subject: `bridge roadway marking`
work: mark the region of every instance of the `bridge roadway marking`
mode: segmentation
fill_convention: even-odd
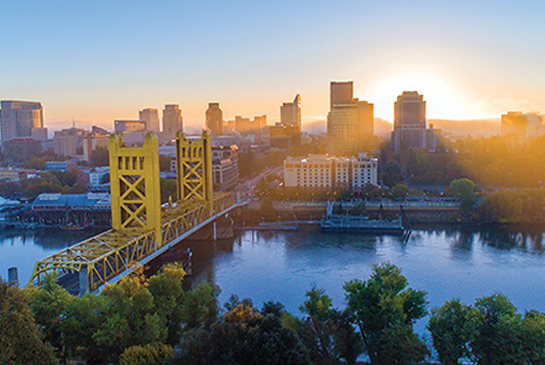
[[[147,263],[163,253],[197,231],[215,220],[219,218],[223,215],[228,213],[234,209],[248,204],[248,202],[239,202],[241,203],[236,203],[216,214],[203,221],[199,225],[192,228],[185,232],[181,235],[170,241],[170,242],[137,263],[133,264],[130,268],[115,276],[105,283],[101,285],[91,293],[98,294],[108,285],[115,283],[123,277],[131,273],[135,269],[139,266],[143,265]]]

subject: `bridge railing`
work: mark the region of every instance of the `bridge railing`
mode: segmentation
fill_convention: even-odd
[[[158,250],[171,241],[210,218],[233,205],[233,198],[231,194],[215,194],[213,200],[209,202],[193,200],[179,206],[175,209],[164,209],[162,220],[162,243],[158,244],[153,230],[146,232],[135,232],[131,234],[110,230],[69,247],[55,254],[37,262],[28,284],[41,285],[48,274],[60,275],[60,278],[77,275],[77,278],[70,278],[83,291],[93,291],[113,278],[136,265],[141,261]]]

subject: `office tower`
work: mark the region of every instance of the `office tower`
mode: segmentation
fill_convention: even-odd
[[[147,126],[145,121],[137,120],[115,120],[114,123],[114,128],[115,132],[126,132],[141,131],[145,131]]]
[[[72,128],[55,131],[54,136],[54,152],[59,155],[69,157],[74,157],[80,154],[83,154],[83,143],[84,137],[87,132],[85,130],[72,127]]]
[[[0,106],[0,124],[2,141],[6,141],[18,137],[31,137],[33,128],[44,128],[43,117],[43,111],[41,103],[37,102],[13,101],[1,101]]]
[[[166,137],[170,139],[175,137],[176,132],[183,129],[183,121],[182,112],[178,104],[167,104],[163,110],[163,132]]]
[[[206,118],[206,128],[210,131],[212,136],[220,135],[223,134],[223,113],[219,106],[219,102],[210,102],[205,114]]]
[[[423,96],[414,91],[404,91],[397,99],[394,105],[395,112],[393,136],[394,150],[398,151],[400,147],[419,147],[426,148],[426,126],[425,107],[426,103],[423,99]]]
[[[298,93],[294,99],[292,103],[284,102],[280,108],[281,120],[281,124],[284,126],[295,127],[301,128],[301,97]]]
[[[46,128],[32,128],[31,131],[31,138],[36,140],[43,141],[47,141],[48,139],[48,129]]]
[[[146,133],[146,122],[139,120],[114,120],[114,128],[115,132],[123,132],[123,140],[126,146],[141,145],[143,144]]]
[[[97,126],[92,126],[91,131],[84,136],[83,150],[84,160],[90,162],[92,154],[97,148],[109,149],[109,139],[110,133],[104,129]]]
[[[353,81],[346,82],[330,82],[330,111],[334,105],[339,104],[347,104],[352,102],[354,98],[353,97]]]
[[[336,155],[355,155],[360,152],[365,148],[365,142],[371,139],[374,134],[374,108],[373,104],[367,102],[353,97],[353,82],[331,82],[331,95],[330,99],[332,104],[327,121],[328,145],[328,153]]]
[[[146,129],[153,132],[158,133],[160,132],[160,123],[158,114],[158,110],[155,108],[146,108],[139,112],[139,120],[146,122]]]

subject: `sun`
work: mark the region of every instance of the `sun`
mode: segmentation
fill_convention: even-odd
[[[366,100],[374,104],[375,112],[375,117],[379,117],[387,120],[393,123],[394,115],[394,103],[399,95],[404,91],[416,91],[423,96],[426,103],[426,115],[427,119],[433,118],[438,119],[452,119],[465,120],[474,118],[477,116],[472,108],[472,104],[464,93],[457,89],[456,83],[444,79],[423,71],[410,71],[397,74],[378,79],[373,83],[369,85],[357,95]]]

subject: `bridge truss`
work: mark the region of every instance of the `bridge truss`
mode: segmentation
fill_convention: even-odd
[[[171,241],[203,223],[210,218],[227,210],[233,206],[233,199],[231,194],[216,194],[211,202],[197,201],[196,200],[174,207],[162,208],[162,243],[158,243],[153,230],[140,234],[129,234],[110,230],[69,247],[36,263],[30,282],[36,285],[41,285],[47,275],[78,275],[76,282],[80,287],[87,287],[87,291],[93,291],[113,278],[126,271],[132,269],[143,260],[161,249]]]
[[[42,285],[47,275],[56,275],[68,290],[74,287],[81,293],[91,292],[133,270],[136,266],[160,253],[165,249],[208,223],[217,216],[228,212],[234,207],[232,195],[227,193],[214,194],[212,190],[211,159],[211,147],[208,133],[204,132],[201,140],[186,140],[182,133],[177,133],[177,160],[179,164],[177,184],[180,199],[174,204],[161,208],[160,197],[157,137],[151,133],[147,135],[143,146],[135,147],[124,146],[122,135],[115,133],[110,138],[110,162],[112,194],[112,229],[67,248],[36,263],[28,285]]]

